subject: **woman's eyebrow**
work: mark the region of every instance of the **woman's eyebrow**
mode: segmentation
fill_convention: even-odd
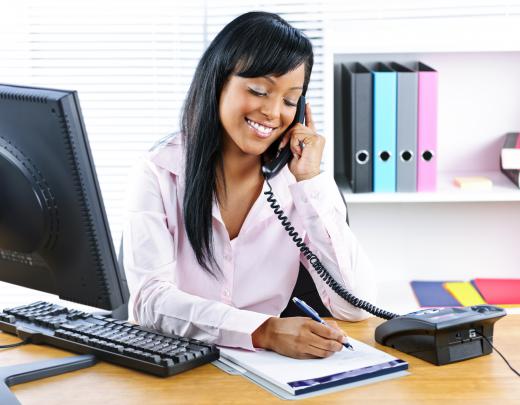
[[[268,76],[264,75],[265,76],[261,76],[261,77],[266,79],[272,83],[272,84],[276,84],[275,80]],[[301,87],[295,86],[297,87],[292,87],[288,90],[297,90],[295,89],[303,90],[303,87]]]

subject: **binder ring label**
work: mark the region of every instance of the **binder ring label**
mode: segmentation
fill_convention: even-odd
[[[407,150],[403,150],[402,152],[401,150],[400,157],[401,161],[406,162],[408,162],[412,160],[414,156],[413,151]]]
[[[434,157],[434,155],[433,151],[428,150],[424,150],[426,151],[422,152],[422,156],[423,160],[427,162],[431,161]]]
[[[386,151],[382,151],[381,153],[380,151],[379,157],[383,162],[387,162],[390,158],[391,156],[390,152]]]
[[[356,162],[361,165],[368,163],[369,159],[369,152],[366,150],[361,150],[356,153]]]

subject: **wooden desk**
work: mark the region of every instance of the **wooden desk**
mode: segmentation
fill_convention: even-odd
[[[107,363],[101,362],[90,368],[13,387],[13,391],[24,405],[37,404],[105,404],[241,404],[245,403],[258,404],[283,402],[241,376],[231,376],[209,364],[173,377],[163,379]],[[303,402],[322,404],[360,404],[443,404],[491,404],[520,403],[520,380],[496,353],[470,360],[439,367],[375,343],[373,333],[374,329],[382,320],[372,318],[358,323],[340,323],[349,335],[410,362],[409,376],[359,387],[309,399]],[[515,368],[520,369],[520,315],[508,315],[496,323],[494,343]],[[0,361],[2,365],[17,364],[71,355],[71,353],[45,346],[28,345],[0,351]],[[19,341],[16,337],[0,332],[0,344],[7,344]]]

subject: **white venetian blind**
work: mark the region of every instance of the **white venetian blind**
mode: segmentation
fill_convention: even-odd
[[[323,45],[321,13],[321,3],[308,1],[263,2],[194,0],[187,2],[160,0],[137,1],[133,0],[91,0],[87,2],[73,2],[65,0],[19,0],[15,2],[0,2],[2,21],[0,28],[0,82],[5,83],[77,90],[79,97],[114,242],[118,247],[122,228],[125,190],[128,170],[138,156],[147,150],[157,140],[178,129],[181,106],[190,84],[197,63],[206,47],[220,29],[235,17],[247,11],[260,10],[275,12],[306,33],[314,43],[315,63],[308,93],[319,132],[323,123]],[[0,308],[29,302],[35,299],[45,299],[44,295],[22,288],[0,283]]]

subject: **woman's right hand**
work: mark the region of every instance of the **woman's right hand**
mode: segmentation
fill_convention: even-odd
[[[283,318],[271,317],[252,333],[253,346],[271,350],[287,356],[300,359],[329,357],[336,352],[342,350],[343,346],[342,344],[346,339],[346,335],[337,325],[334,321],[328,321],[329,327],[306,317],[293,317]]]

